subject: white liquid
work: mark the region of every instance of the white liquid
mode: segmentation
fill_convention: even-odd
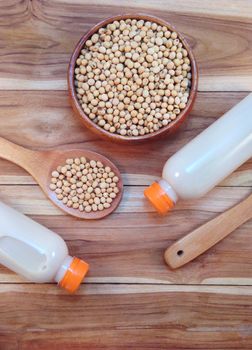
[[[73,258],[68,255],[68,249],[64,241],[61,237],[39,224],[4,204],[0,202],[0,263],[31,281],[40,283],[54,281],[60,282],[65,272],[70,265]]]
[[[185,146],[168,160],[165,165],[163,171],[163,177],[165,184],[159,183],[165,191],[175,203],[178,197],[185,199],[198,198],[204,195],[241,165],[252,157],[252,93],[248,96],[209,127]]]

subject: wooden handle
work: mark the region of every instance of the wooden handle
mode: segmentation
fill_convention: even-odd
[[[240,203],[222,214],[193,231],[171,246],[165,251],[165,261],[173,269],[180,267],[189,262],[204,252],[224,238],[233,231],[252,217],[252,195],[251,195]]]
[[[8,160],[20,166],[32,174],[34,173],[34,168],[36,168],[35,163],[38,164],[41,152],[33,151],[20,146],[13,143],[1,137],[0,138],[0,157],[4,159]]]

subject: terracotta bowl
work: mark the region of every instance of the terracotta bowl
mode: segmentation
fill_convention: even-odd
[[[162,19],[148,15],[134,14],[127,14],[123,15],[120,15],[108,18],[99,23],[89,30],[80,40],[76,46],[70,60],[68,72],[68,87],[71,104],[80,121],[89,129],[105,139],[116,142],[132,144],[147,141],[160,139],[160,138],[172,133],[177,130],[182,123],[183,123],[190,112],[193,106],[197,92],[198,80],[198,72],[196,62],[192,50],[185,39],[177,30],[174,26]],[[85,114],[80,105],[77,98],[74,83],[74,72],[76,65],[76,61],[86,41],[96,32],[102,27],[104,27],[108,24],[116,20],[119,21],[123,19],[129,19],[127,18],[136,19],[142,19],[147,21],[151,21],[163,26],[167,26],[172,31],[176,31],[179,38],[188,52],[191,63],[191,71],[192,75],[190,95],[185,109],[179,114],[175,120],[155,132],[141,136],[122,136],[117,134],[113,134],[105,130],[96,124]]]

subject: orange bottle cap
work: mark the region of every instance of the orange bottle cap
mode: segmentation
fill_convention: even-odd
[[[61,281],[59,283],[60,287],[64,288],[65,289],[70,293],[74,293],[79,287],[82,281],[87,273],[89,269],[89,265],[84,261],[78,258],[74,257],[69,267]]]
[[[156,182],[155,182],[147,188],[144,192],[145,197],[148,199],[157,210],[160,214],[166,214],[174,205],[173,201],[170,198],[160,185]]]

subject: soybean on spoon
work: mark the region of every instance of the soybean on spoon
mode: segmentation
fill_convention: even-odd
[[[190,233],[170,246],[165,252],[165,261],[171,268],[175,269],[180,267],[191,261],[213,246],[247,221],[252,218],[252,194],[237,205],[228,210]]]
[[[30,173],[50,200],[58,207],[65,212],[73,216],[83,219],[99,219],[108,215],[117,208],[122,197],[123,187],[121,175],[117,167],[108,159],[100,154],[83,149],[61,150],[63,151],[56,150],[36,151],[27,149],[11,142],[1,137],[0,138],[0,157],[16,164],[20,166]],[[98,161],[101,161],[105,166],[109,166],[119,179],[117,185],[119,189],[119,192],[109,208],[94,212],[87,213],[79,211],[78,209],[69,208],[58,199],[54,191],[50,190],[51,174],[59,165],[64,165],[67,158],[79,158],[84,157]]]

